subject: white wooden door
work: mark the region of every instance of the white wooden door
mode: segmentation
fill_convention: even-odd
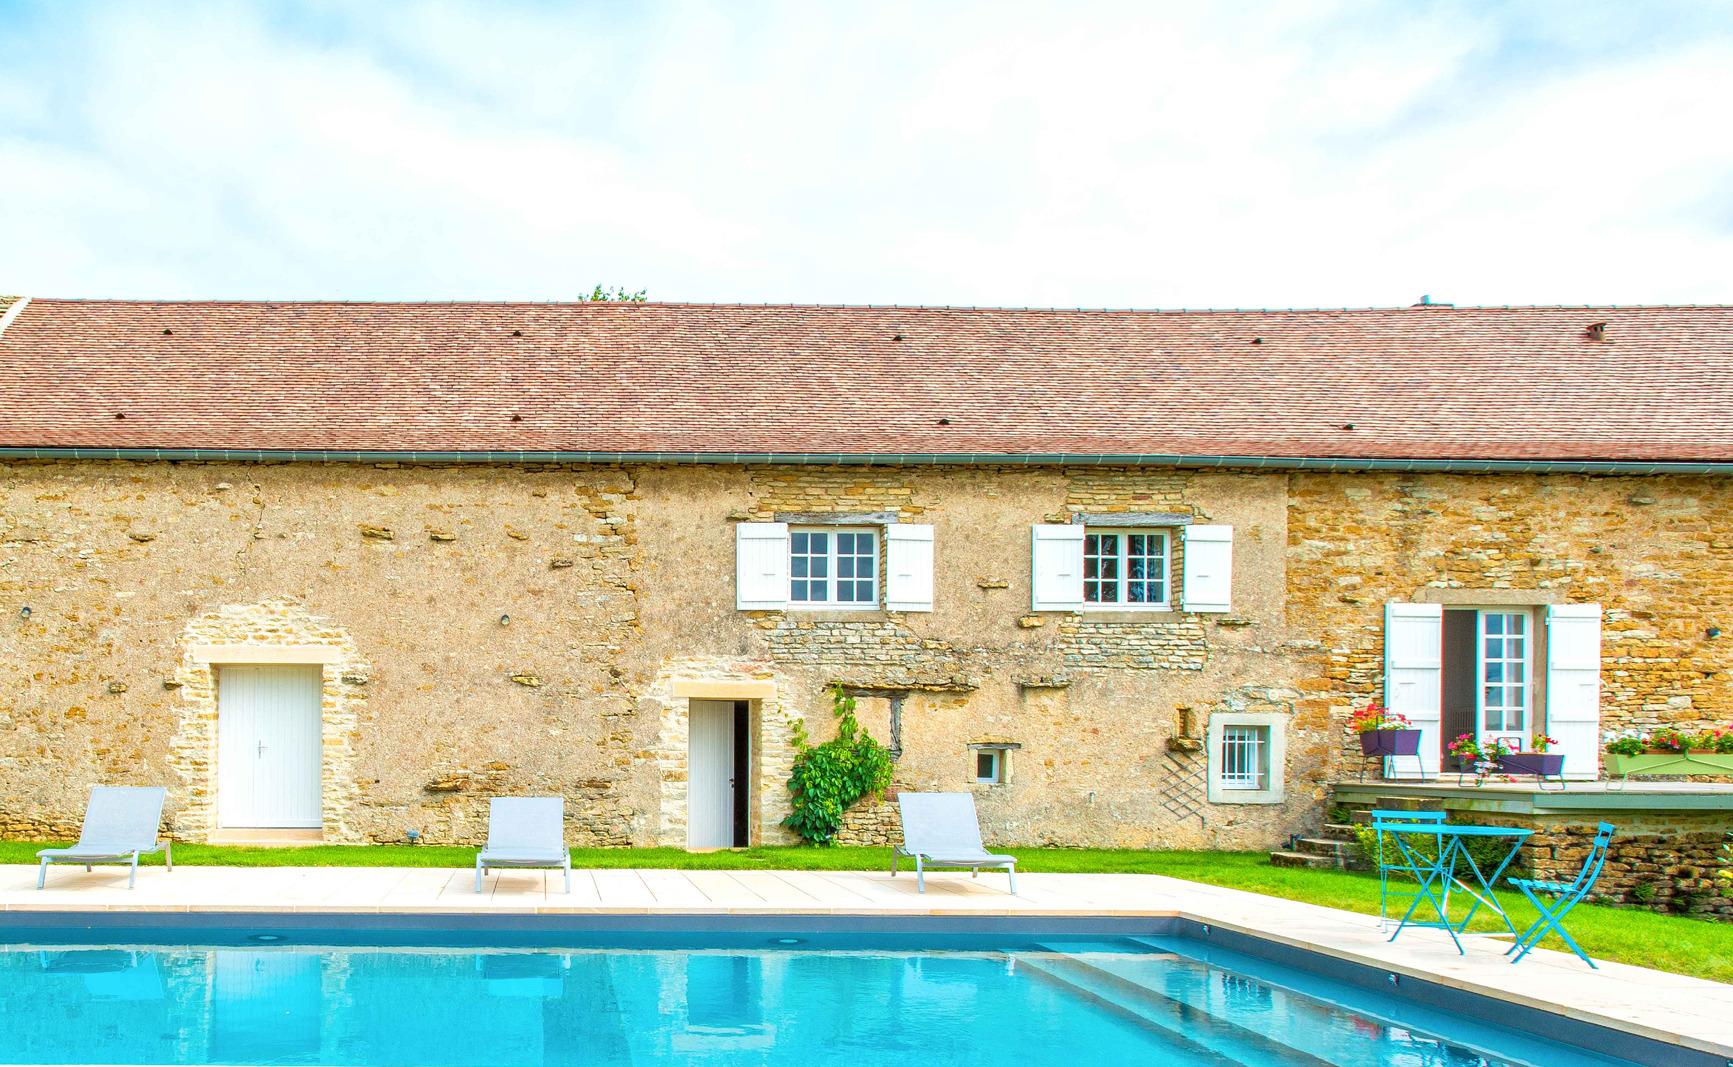
[[[275,666],[222,666],[219,675],[218,763],[218,814],[221,827],[270,828],[317,828],[321,826],[321,668],[312,664]]]
[[[733,845],[734,815],[734,706],[732,701],[690,700],[688,782],[688,848],[727,848]]]

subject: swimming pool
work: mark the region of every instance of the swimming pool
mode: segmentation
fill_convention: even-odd
[[[1165,1067],[1383,1067],[1532,1065],[1579,1067],[1627,1062],[1334,980],[1176,933],[1153,936],[980,933],[784,933],[760,930],[546,935],[561,944],[507,947],[440,944],[436,931],[396,937],[393,944],[358,944],[355,930],[228,931],[206,943],[163,943],[159,937],[93,945],[98,930],[32,931],[31,942],[0,948],[0,1061],[11,1063],[532,1064],[851,1064],[1159,1064]]]

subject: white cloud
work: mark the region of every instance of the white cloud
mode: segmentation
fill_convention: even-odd
[[[0,50],[0,290],[67,295],[565,299],[599,282],[649,288],[658,299],[1134,306],[1268,306],[1408,303],[1424,292],[1463,303],[1716,301],[1733,299],[1733,146],[1720,134],[1722,101],[1733,97],[1733,37],[1694,7],[1648,8],[1640,21],[1615,4],[1525,8],[1526,22],[1470,4],[1052,5],[1007,2],[972,6],[680,5],[649,10],[450,4],[369,8],[40,8]]]

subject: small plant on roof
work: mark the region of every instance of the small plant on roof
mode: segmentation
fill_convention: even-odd
[[[1361,711],[1355,714],[1351,721],[1351,727],[1357,734],[1383,730],[1404,730],[1413,728],[1412,723],[1405,717],[1392,711],[1375,701]]]
[[[646,301],[647,290],[628,291],[621,287],[610,288],[598,284],[591,293],[578,295],[578,302],[610,302],[641,303]]]
[[[787,787],[793,793],[791,814],[781,824],[813,844],[829,844],[840,829],[844,812],[864,795],[880,793],[890,784],[893,767],[888,751],[862,729],[855,716],[855,700],[839,684],[832,686],[833,713],[838,720],[837,737],[817,746],[810,745],[802,723],[796,722],[793,743],[797,753]]]

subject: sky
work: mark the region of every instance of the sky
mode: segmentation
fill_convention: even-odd
[[[653,301],[1120,307],[1404,306],[1422,298],[1461,304],[1733,303],[1733,6],[1723,1],[1361,2],[773,3],[121,3],[0,1],[0,293],[85,297],[395,300],[571,299],[599,284],[646,290]]]

